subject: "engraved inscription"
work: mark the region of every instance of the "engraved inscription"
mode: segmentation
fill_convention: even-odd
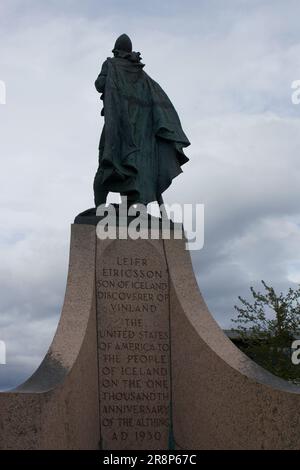
[[[170,376],[169,371],[169,339],[168,277],[164,258],[156,253],[155,249],[144,241],[122,241],[118,240],[106,249],[103,257],[98,260],[96,287],[98,320],[98,338],[100,381],[100,408],[102,441],[104,448],[115,449],[167,449],[169,429]]]

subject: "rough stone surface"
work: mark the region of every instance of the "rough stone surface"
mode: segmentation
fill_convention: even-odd
[[[212,317],[199,291],[193,272],[189,253],[184,248],[184,241],[178,240],[165,241],[165,248],[170,277],[171,341],[172,383],[172,409],[174,438],[178,448],[191,449],[300,449],[300,388],[272,375],[244,355],[224,334]]]
[[[60,321],[50,349],[41,365],[29,380],[11,392],[0,393],[0,449],[98,449],[100,440],[98,384],[96,323],[94,285],[96,239],[94,226],[73,225],[72,232],[68,280],[64,304]]]
[[[98,240],[97,257],[97,299],[100,401],[102,449],[167,449],[170,430],[170,386],[168,277],[162,241],[130,240],[118,240],[106,243]]]
[[[300,389],[270,374],[252,361],[233,345],[211,316],[199,291],[184,240],[136,240],[96,241],[95,227],[91,225],[73,225],[72,232],[69,272],[64,307],[55,337],[47,355],[39,368],[27,382],[11,392],[0,393],[0,449],[98,449],[100,444],[105,449],[167,449],[171,423],[177,449],[300,449]],[[138,392],[140,387],[146,393],[155,391],[155,400],[141,400],[137,394],[129,401],[124,394],[121,400],[112,399],[113,395],[103,395],[108,391],[121,393]],[[161,287],[130,285],[133,269],[140,269],[135,281],[160,281]],[[149,367],[152,371],[151,380],[155,378],[158,382],[146,384],[144,373]],[[168,416],[171,395],[172,424]],[[137,301],[132,296],[137,294],[146,295]],[[150,365],[146,361],[151,357],[158,362]],[[131,269],[131,274],[121,274],[122,269]],[[146,344],[155,350],[142,351]],[[125,374],[121,367],[130,367]],[[162,371],[157,374],[152,372],[157,368]],[[129,284],[117,284],[120,280]]]

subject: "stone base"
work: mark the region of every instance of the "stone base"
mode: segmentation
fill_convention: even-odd
[[[170,329],[169,306],[169,281],[162,240],[149,241],[145,240],[126,240],[104,241],[97,240],[96,282],[98,329],[100,412],[101,435],[103,449],[168,449],[171,425],[170,420]]]
[[[210,314],[198,289],[184,240],[97,240],[94,224],[73,224],[71,243],[69,272],[64,307],[53,343],[41,365],[29,380],[15,390],[0,394],[0,449],[166,449],[173,445],[178,449],[300,449],[300,387],[293,386],[269,373],[250,360],[225,336]]]
[[[97,339],[95,291],[95,270],[96,240],[94,227],[75,225],[72,229],[69,269],[65,298],[61,318],[51,346],[41,365],[29,380],[16,389],[9,392],[0,393],[0,449],[98,449],[100,441],[98,387]]]

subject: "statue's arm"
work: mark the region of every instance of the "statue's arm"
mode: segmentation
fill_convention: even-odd
[[[108,71],[108,67],[107,60],[103,63],[101,71],[98,77],[95,82],[95,86],[97,90],[99,93],[103,93],[105,88],[105,84]]]

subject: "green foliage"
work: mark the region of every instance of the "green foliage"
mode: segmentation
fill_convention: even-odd
[[[300,384],[300,366],[292,364],[291,357],[291,344],[295,337],[300,331],[300,285],[298,289],[289,289],[286,295],[281,292],[278,296],[274,289],[261,280],[265,290],[265,293],[258,292],[252,287],[250,288],[253,298],[253,302],[248,301],[239,296],[240,306],[235,305],[234,309],[238,312],[236,318],[231,320],[238,326],[232,330],[239,335],[239,347],[250,357],[260,365],[270,371],[274,374],[292,382]]]

